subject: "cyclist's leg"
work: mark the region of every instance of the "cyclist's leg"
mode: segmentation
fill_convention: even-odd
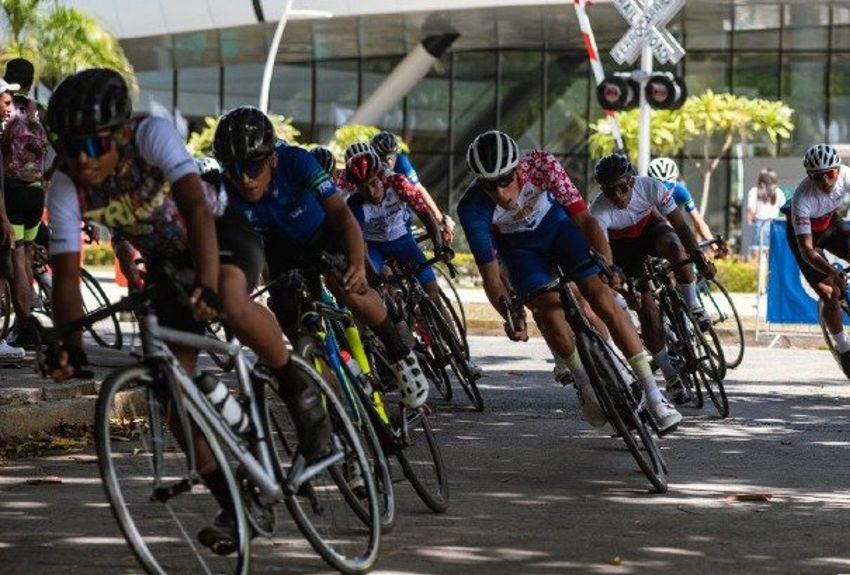
[[[44,210],[45,192],[40,186],[34,185],[8,187],[6,191],[6,206],[9,219],[13,226],[16,238],[12,254],[14,276],[12,284],[13,301],[17,317],[18,329],[18,345],[38,345],[39,339],[36,327],[32,322],[32,252],[26,248],[36,237]]]
[[[808,275],[804,274],[820,297],[823,303],[824,315],[824,320],[836,345],[837,351],[841,354],[850,355],[850,340],[845,332],[841,310],[842,292],[845,286],[837,286],[821,274],[812,274],[810,269]],[[845,261],[850,260],[850,225],[846,222],[837,217],[833,217],[827,230],[823,233],[813,238],[816,247],[829,252]]]
[[[701,327],[707,317],[702,309],[702,305],[697,294],[696,281],[696,276],[691,265],[677,267],[675,274],[677,288],[684,298],[690,309],[694,311],[700,321]],[[655,237],[655,254],[666,259],[671,262],[677,262],[686,258],[685,250],[672,228],[664,232],[662,227],[658,225]]]

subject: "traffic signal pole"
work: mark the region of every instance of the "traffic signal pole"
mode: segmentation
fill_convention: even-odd
[[[641,67],[642,77],[640,81],[640,117],[638,147],[638,171],[640,175],[646,175],[648,171],[648,167],[650,159],[651,137],[651,116],[652,110],[647,99],[646,88],[653,71],[653,55],[651,47],[647,44],[642,47],[641,62]]]

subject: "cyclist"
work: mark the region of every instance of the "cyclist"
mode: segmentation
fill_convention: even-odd
[[[400,151],[398,140],[394,134],[386,130],[382,130],[374,136],[371,141],[372,146],[382,160],[394,173],[404,175],[412,185],[418,189],[426,204],[440,225],[446,243],[452,243],[454,236],[455,222],[446,214],[442,212],[426,188],[421,182],[407,155]]]
[[[496,250],[520,298],[531,311],[549,347],[557,354],[566,358],[573,375],[585,418],[593,425],[604,425],[605,419],[594,397],[587,373],[582,365],[558,293],[553,291],[539,291],[555,281],[549,262],[556,262],[577,285],[596,313],[604,321],[644,388],[650,413],[661,431],[670,431],[681,421],[681,415],[662,395],[654,380],[647,355],[629,318],[615,302],[611,291],[599,277],[600,270],[588,254],[588,241],[605,255],[610,253],[602,233],[577,190],[555,157],[545,151],[532,151],[520,157],[516,142],[504,132],[490,131],[477,136],[467,150],[467,163],[475,178],[464,194],[458,206],[458,215],[484,283],[484,288],[490,302],[501,313],[501,300],[510,296],[509,289],[501,275]],[[524,320],[515,332],[507,335],[517,341],[525,336]]]
[[[847,276],[827,260],[823,251],[827,251],[845,260],[850,259],[850,225],[842,219],[839,213],[843,201],[850,191],[850,169],[842,164],[836,149],[828,144],[818,144],[810,147],[804,156],[803,165],[807,175],[797,187],[792,199],[783,207],[787,220],[787,240],[802,273],[823,304],[823,317],[839,354],[841,367],[846,376],[850,379],[850,340],[843,328],[840,305],[847,288]]]
[[[131,103],[126,83],[115,70],[100,68],[84,70],[67,78],[53,91],[48,108],[48,126],[58,154],[58,166],[48,191],[54,320],[59,325],[83,316],[80,292],[80,221],[85,219],[98,222],[118,232],[146,257],[147,281],[163,280],[165,264],[197,270],[197,280],[188,297],[192,310],[172,299],[155,302],[161,324],[203,334],[205,321],[213,319],[219,306],[227,314],[232,331],[257,354],[275,375],[295,421],[301,451],[309,461],[326,452],[332,434],[320,397],[308,381],[301,381],[272,314],[249,298],[249,291],[256,281],[262,261],[260,239],[239,211],[222,203],[217,189],[203,183],[178,133],[169,121],[154,117],[131,118]],[[224,479],[201,436],[194,441],[200,474],[222,508],[203,541],[219,553],[235,549],[232,509]],[[57,381],[83,375],[87,362],[80,331],[64,337],[60,348],[46,358],[41,367]],[[175,346],[174,352],[188,374],[195,370],[197,351]]]
[[[679,168],[673,159],[666,157],[657,157],[650,162],[647,175],[662,182],[665,188],[671,191],[676,205],[684,210],[690,217],[699,240],[712,240],[714,237],[700,212],[697,208],[692,196],[684,181],[679,179]]]
[[[328,175],[309,152],[299,147],[276,143],[271,122],[263,112],[249,105],[234,109],[220,120],[214,136],[214,154],[224,167],[224,182],[230,202],[245,214],[264,239],[266,258],[272,279],[287,271],[311,265],[322,250],[347,255],[347,266],[340,281],[330,273],[326,279],[329,289],[361,321],[372,329],[385,345],[405,404],[411,408],[420,407],[427,399],[428,383],[413,351],[407,346],[389,315],[379,294],[367,285],[365,246],[360,228]],[[272,288],[269,304],[287,335],[294,341],[298,323],[295,295],[279,283]]]
[[[713,277],[714,271],[699,248],[698,241],[677,207],[670,191],[654,178],[637,176],[627,156],[621,153],[614,153],[599,159],[594,168],[594,178],[603,191],[592,203],[591,211],[609,238],[613,262],[627,278],[636,278],[642,274],[642,263],[647,255],[660,256],[674,263],[684,259],[686,250],[694,259],[697,268],[708,277]],[[681,403],[687,400],[685,389],[673,366],[667,353],[660,311],[646,282],[640,282],[635,287],[643,338],[657,365],[661,369],[674,402]],[[675,274],[679,289],[703,330],[708,329],[710,321],[697,296],[696,280],[692,266],[677,267]]]

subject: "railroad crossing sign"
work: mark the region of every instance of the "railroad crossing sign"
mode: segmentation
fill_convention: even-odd
[[[613,48],[610,54],[619,65],[634,63],[646,44],[650,47],[656,59],[663,64],[675,64],[685,55],[685,51],[679,43],[665,28],[667,24],[685,3],[685,0],[612,0],[614,5],[631,27]]]

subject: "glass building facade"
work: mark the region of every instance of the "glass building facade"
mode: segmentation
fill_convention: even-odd
[[[572,5],[524,7],[507,14],[504,9],[481,9],[453,15],[452,25],[462,36],[425,77],[380,123],[403,136],[411,147],[413,161],[425,185],[442,205],[454,207],[469,180],[465,162],[466,145],[480,132],[494,127],[514,135],[522,149],[543,148],[556,154],[585,195],[596,194],[587,177],[593,165],[586,146],[591,124],[602,116],[593,91],[595,87]],[[850,6],[815,2],[767,3],[691,0],[667,27],[688,51],[686,57],[672,70],[685,77],[691,95],[710,90],[784,101],[795,110],[793,136],[776,144],[758,140],[734,147],[713,173],[707,217],[712,228],[734,234],[739,225],[741,191],[755,183],[754,168],[770,165],[779,170],[782,187],[792,189],[802,175],[799,158],[810,144],[825,141],[842,146],[850,141]],[[424,35],[434,15],[422,14],[320,21],[288,27],[272,81],[269,111],[292,117],[304,143],[325,143]],[[156,105],[181,112],[196,127],[204,116],[219,114],[237,105],[257,103],[267,46],[273,30],[272,24],[122,41],[139,74],[140,108]],[[607,72],[616,70],[607,53],[627,27],[611,4],[598,4],[588,8]],[[683,174],[699,202],[703,179],[685,150],[680,157]]]

